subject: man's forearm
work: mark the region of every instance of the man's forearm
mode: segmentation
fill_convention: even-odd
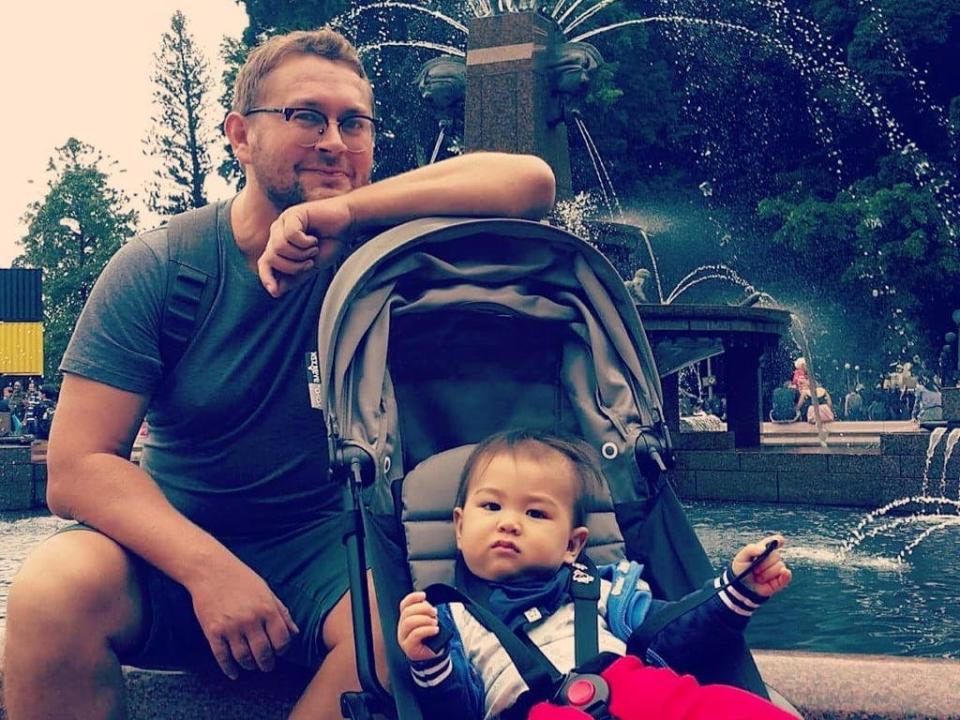
[[[485,152],[478,152],[457,157],[416,169],[352,191],[346,197],[358,229],[368,226],[402,222],[413,218],[434,215],[502,216],[537,219],[551,210],[555,195],[555,180],[550,166],[535,156]]]
[[[158,568],[176,581],[189,587],[194,576],[215,559],[224,557],[229,551],[210,535],[185,517],[171,505],[149,474],[126,459],[109,453],[93,453],[62,467],[51,467],[48,491],[48,504],[54,513],[83,522],[97,529]]]

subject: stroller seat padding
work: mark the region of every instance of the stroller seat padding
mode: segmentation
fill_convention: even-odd
[[[443,451],[422,461],[402,481],[400,512],[407,543],[407,556],[414,588],[421,589],[435,582],[454,583],[454,562],[457,551],[452,516],[461,475],[467,460],[475,445],[469,444]],[[598,564],[614,562],[624,557],[624,543],[614,514],[612,501],[608,488],[603,488],[601,497],[591,497],[587,519],[589,534],[587,546],[590,557]]]

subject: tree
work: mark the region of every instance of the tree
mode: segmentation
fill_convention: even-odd
[[[239,39],[224,37],[220,47],[220,55],[224,62],[224,69],[222,75],[222,91],[219,100],[225,114],[232,110],[234,90],[237,76],[251,49]],[[225,154],[217,169],[218,174],[228,183],[232,183],[238,191],[245,186],[245,177],[242,169],[228,140],[224,145]]]
[[[249,45],[255,45],[261,37],[274,35],[298,29],[311,29],[319,27],[349,6],[347,0],[244,0],[244,6],[250,20],[248,28],[244,31],[244,41]]]
[[[899,155],[882,159],[877,175],[861,179],[829,200],[798,193],[786,194],[759,202],[758,215],[767,225],[772,243],[780,249],[781,257],[792,258],[799,273],[806,271],[807,291],[821,303],[835,301],[856,315],[856,326],[844,326],[835,313],[829,321],[843,338],[848,352],[851,345],[860,347],[861,364],[885,367],[892,361],[908,359],[915,354],[927,359],[934,357],[944,327],[950,327],[949,312],[960,304],[960,295],[953,280],[960,269],[960,249],[945,224],[933,193],[910,182],[911,164]],[[839,347],[836,335],[832,342]]]
[[[154,55],[156,66],[151,79],[156,86],[153,95],[158,114],[153,117],[153,129],[144,142],[146,155],[160,158],[163,167],[155,171],[156,180],[149,186],[147,204],[150,209],[164,215],[170,215],[207,204],[204,184],[212,169],[208,143],[212,140],[206,117],[206,100],[210,87],[207,62],[189,34],[184,15],[178,10],[171,18],[171,30],[162,35],[160,52]]]
[[[57,156],[49,161],[48,170],[52,175],[46,197],[29,205],[23,219],[29,230],[19,243],[24,252],[12,263],[16,267],[42,268],[43,284],[45,374],[49,379],[55,375],[76,321],[98,276],[113,253],[135,233],[137,213],[127,210],[128,200],[123,193],[110,187],[107,174],[100,166],[107,161],[96,149],[71,137],[65,145],[56,149]]]

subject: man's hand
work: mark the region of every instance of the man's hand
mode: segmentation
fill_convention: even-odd
[[[420,590],[407,595],[400,603],[400,616],[397,629],[398,643],[410,661],[428,660],[438,656],[430,648],[423,644],[424,640],[440,633],[436,607],[426,601],[426,594]]]
[[[200,580],[188,588],[191,594],[195,613],[220,668],[232,680],[239,676],[238,666],[250,671],[258,669],[267,673],[274,668],[276,658],[287,650],[292,636],[300,632],[287,609],[258,575],[232,555],[229,561],[217,563],[205,569]]]
[[[262,284],[271,296],[280,297],[297,281],[307,276],[310,271],[328,266],[338,258],[353,225],[353,215],[348,202],[341,196],[296,205],[286,210],[272,223],[266,248],[257,263],[258,274]]]
[[[782,535],[774,535],[765,538],[759,542],[746,545],[735,556],[732,563],[733,575],[738,576],[745,571],[752,561],[764,552],[768,543],[776,540],[777,546],[762,562],[743,578],[743,582],[752,590],[761,596],[768,597],[772,596],[788,586],[792,578],[792,573],[783,560],[780,551],[785,542]]]

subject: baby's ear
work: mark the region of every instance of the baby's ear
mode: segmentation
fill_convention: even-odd
[[[572,563],[578,557],[586,542],[589,530],[583,525],[572,530],[568,541],[567,550],[564,555],[564,559],[567,564]]]
[[[463,511],[461,507],[455,507],[453,511],[453,523],[455,532],[456,546],[458,550],[462,550],[461,544],[462,530]]]

